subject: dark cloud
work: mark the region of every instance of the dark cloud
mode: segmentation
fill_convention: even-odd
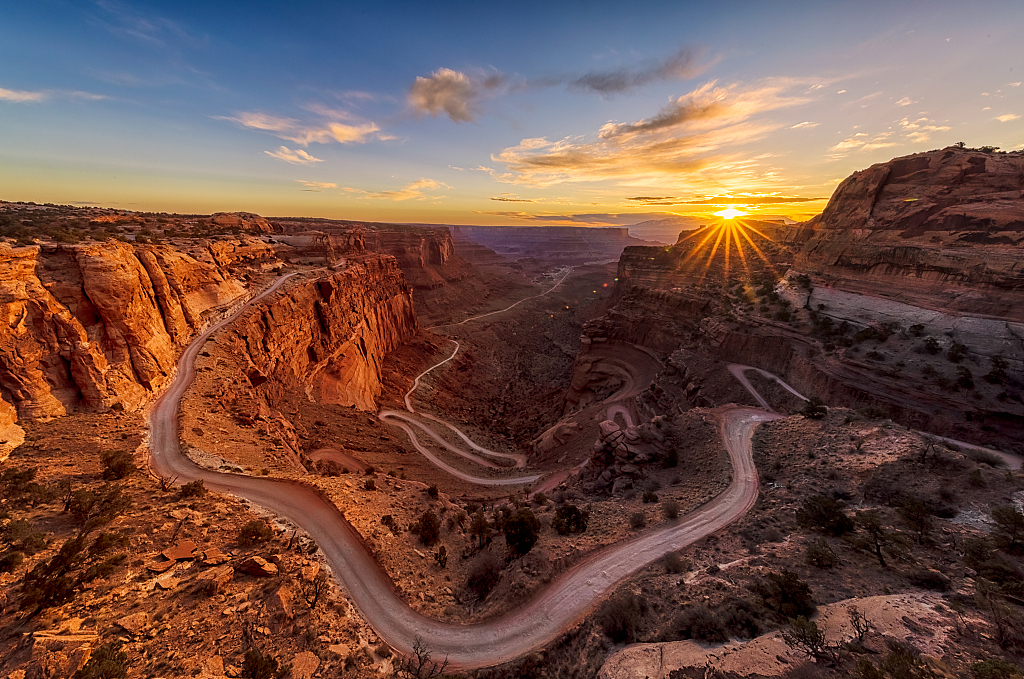
[[[649,63],[637,69],[621,69],[606,71],[594,71],[574,79],[566,77],[565,82],[571,90],[585,90],[608,94],[621,93],[654,82],[691,78],[699,75],[703,68],[698,62],[700,53],[685,47],[663,62]]]

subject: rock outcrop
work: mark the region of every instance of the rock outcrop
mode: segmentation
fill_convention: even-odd
[[[418,326],[410,289],[395,258],[388,256],[369,255],[350,260],[347,268],[330,275],[297,284],[271,299],[260,303],[232,325],[224,339],[233,345],[233,352],[247,360],[249,381],[272,403],[281,390],[299,388],[312,400],[374,410],[381,390],[381,367],[384,356],[415,333]]]
[[[416,290],[433,290],[461,280],[473,272],[463,259],[457,255],[448,227],[396,227],[365,232],[367,249],[395,257],[409,284]]]
[[[0,394],[23,419],[63,415],[76,409],[103,410],[118,404],[130,410],[138,407],[167,382],[174,369],[178,346],[186,342],[204,321],[204,313],[243,294],[243,287],[216,267],[165,246],[136,245],[111,240],[105,244],[13,247],[0,244],[0,309],[8,321],[0,329]]]

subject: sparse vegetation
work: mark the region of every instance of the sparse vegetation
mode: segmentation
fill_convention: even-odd
[[[530,509],[521,508],[505,521],[503,531],[508,548],[513,555],[519,556],[524,555],[530,551],[536,543],[540,533],[540,522]]]
[[[577,534],[582,533],[586,531],[589,516],[588,512],[581,510],[575,505],[568,504],[559,506],[551,523],[552,528],[560,535]]]
[[[410,532],[418,536],[423,544],[427,547],[431,547],[437,543],[440,538],[441,523],[436,513],[432,510],[427,509],[420,517],[410,528]]]
[[[248,522],[241,528],[236,542],[241,546],[250,546],[271,540],[274,536],[274,530],[263,520],[256,519]]]
[[[179,496],[184,499],[201,497],[205,495],[207,491],[203,480],[200,479],[195,481],[184,484],[179,488]]]

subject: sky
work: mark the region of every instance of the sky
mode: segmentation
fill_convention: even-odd
[[[729,206],[762,217],[784,215],[800,221],[820,212],[839,182],[853,172],[891,158],[955,144],[1024,149],[1024,2],[865,1],[851,2],[636,2],[402,3],[110,0],[34,0],[6,3],[0,25],[0,199],[188,213],[247,211],[265,215],[447,224],[620,225],[677,215],[706,216]]]

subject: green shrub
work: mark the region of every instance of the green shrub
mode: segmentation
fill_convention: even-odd
[[[663,563],[667,574],[680,574],[686,571],[686,565],[676,553],[670,553],[663,558]]]
[[[487,556],[470,571],[467,581],[467,589],[476,596],[478,600],[484,599],[493,589],[497,584],[500,579],[501,573],[501,568],[496,559],[490,556]]]
[[[664,500],[661,505],[664,516],[669,520],[674,520],[678,518],[680,514],[680,506],[678,502],[672,499]]]
[[[971,669],[976,679],[1018,679],[1024,675],[1024,669],[1014,663],[998,658],[994,658],[979,662],[972,665]]]
[[[265,521],[257,519],[247,522],[241,529],[238,536],[237,543],[242,546],[249,546],[268,541],[274,537],[274,531]]]
[[[777,613],[784,619],[795,618],[802,615],[807,616],[813,614],[816,609],[810,587],[793,572],[783,569],[782,573],[768,573],[764,579],[757,579],[750,589],[761,598],[766,608]]]
[[[137,470],[133,455],[127,451],[123,450],[114,450],[101,452],[102,478],[109,480],[119,480],[128,476]]]
[[[646,515],[642,512],[637,511],[631,514],[629,518],[629,524],[632,529],[643,529],[646,525]]]
[[[629,592],[613,597],[604,602],[599,609],[596,617],[605,634],[615,643],[634,643],[637,639],[641,622],[647,608],[645,602]]]
[[[797,523],[803,528],[839,537],[854,530],[854,520],[842,511],[844,505],[838,500],[821,495],[812,495],[805,499],[800,507],[796,512]]]
[[[375,491],[376,489],[375,479],[371,477],[372,478],[367,478],[364,482],[363,486],[366,491]]]
[[[716,614],[704,605],[697,605],[686,609],[678,615],[672,623],[672,628],[678,638],[685,639],[695,639],[711,643],[720,643],[728,641],[728,633],[725,627]]]
[[[576,534],[582,533],[586,531],[589,516],[588,512],[581,510],[575,505],[562,505],[556,510],[555,515],[551,522],[551,525],[559,535]]]
[[[522,508],[505,521],[503,529],[507,545],[512,553],[516,555],[524,555],[529,552],[537,541],[540,530],[540,522],[530,509]]]
[[[437,543],[440,538],[440,532],[441,526],[439,518],[432,510],[427,510],[421,516],[410,528],[410,532],[419,536],[420,540],[425,546],[430,547]]]
[[[179,496],[183,499],[203,497],[207,492],[204,481],[201,478],[192,482],[186,483],[179,488]]]
[[[110,642],[101,645],[93,652],[85,665],[74,674],[74,679],[122,679],[128,676],[129,663],[127,654],[123,651],[121,642]]]

